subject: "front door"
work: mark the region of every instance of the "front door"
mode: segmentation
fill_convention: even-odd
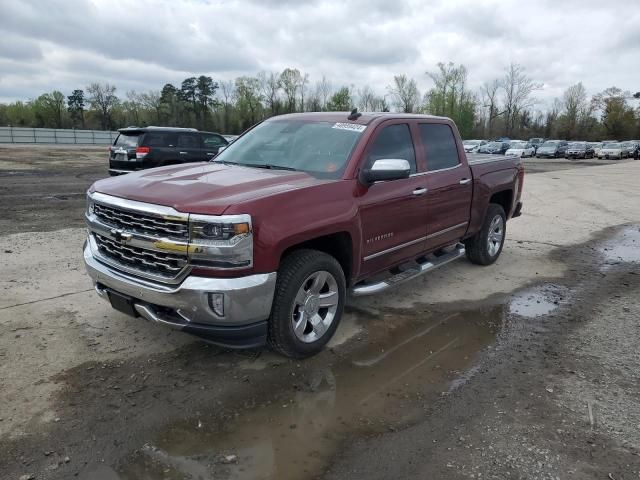
[[[360,216],[362,224],[363,262],[360,275],[364,276],[384,270],[404,260],[415,258],[424,251],[426,235],[426,180],[424,175],[419,175],[412,133],[409,122],[393,121],[381,125],[370,141],[365,154],[365,165],[370,166],[376,159],[405,159],[410,163],[412,174],[409,178],[375,183],[368,188],[360,199]]]
[[[419,135],[425,157],[427,170],[426,183],[428,190],[426,197],[427,203],[427,238],[426,245],[428,250],[452,244],[463,237],[468,228],[473,190],[473,180],[471,171],[466,161],[461,161],[459,149],[453,132],[447,123],[418,123]]]

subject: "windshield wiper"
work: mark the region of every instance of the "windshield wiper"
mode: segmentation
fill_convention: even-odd
[[[268,169],[279,170],[296,171],[298,170],[292,167],[285,166],[270,164],[240,164],[242,165],[251,167]]]

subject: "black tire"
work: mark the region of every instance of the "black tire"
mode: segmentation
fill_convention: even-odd
[[[346,296],[346,282],[342,267],[334,257],[319,251],[308,249],[301,249],[291,253],[284,258],[278,272],[275,292],[268,329],[268,345],[277,352],[288,357],[301,359],[314,355],[321,351],[334,334],[340,322],[344,307]],[[297,307],[295,301],[296,296],[308,278],[315,273],[324,271],[330,273],[336,283],[338,298],[337,308],[330,325],[317,340],[309,342],[301,341],[294,331],[294,324],[293,320]]]
[[[483,225],[480,231],[470,238],[465,241],[466,254],[468,259],[474,264],[485,265],[489,265],[495,262],[500,255],[503,247],[506,236],[506,217],[503,207],[497,204],[489,204]],[[497,249],[493,254],[491,251],[491,243],[495,243],[489,241],[489,232],[496,217],[500,217],[502,228],[502,237]]]

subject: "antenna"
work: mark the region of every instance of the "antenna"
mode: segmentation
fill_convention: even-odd
[[[357,120],[362,114],[357,111],[357,108],[355,108],[350,112],[352,113],[348,116],[348,120]]]

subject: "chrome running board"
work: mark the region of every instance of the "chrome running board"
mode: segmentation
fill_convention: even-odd
[[[465,248],[463,244],[459,243],[455,247],[453,251],[437,256],[432,255],[425,257],[423,261],[416,261],[416,265],[391,276],[381,281],[373,283],[362,282],[355,285],[351,290],[351,294],[356,297],[371,295],[379,293],[397,285],[404,283],[462,257],[465,255]]]

